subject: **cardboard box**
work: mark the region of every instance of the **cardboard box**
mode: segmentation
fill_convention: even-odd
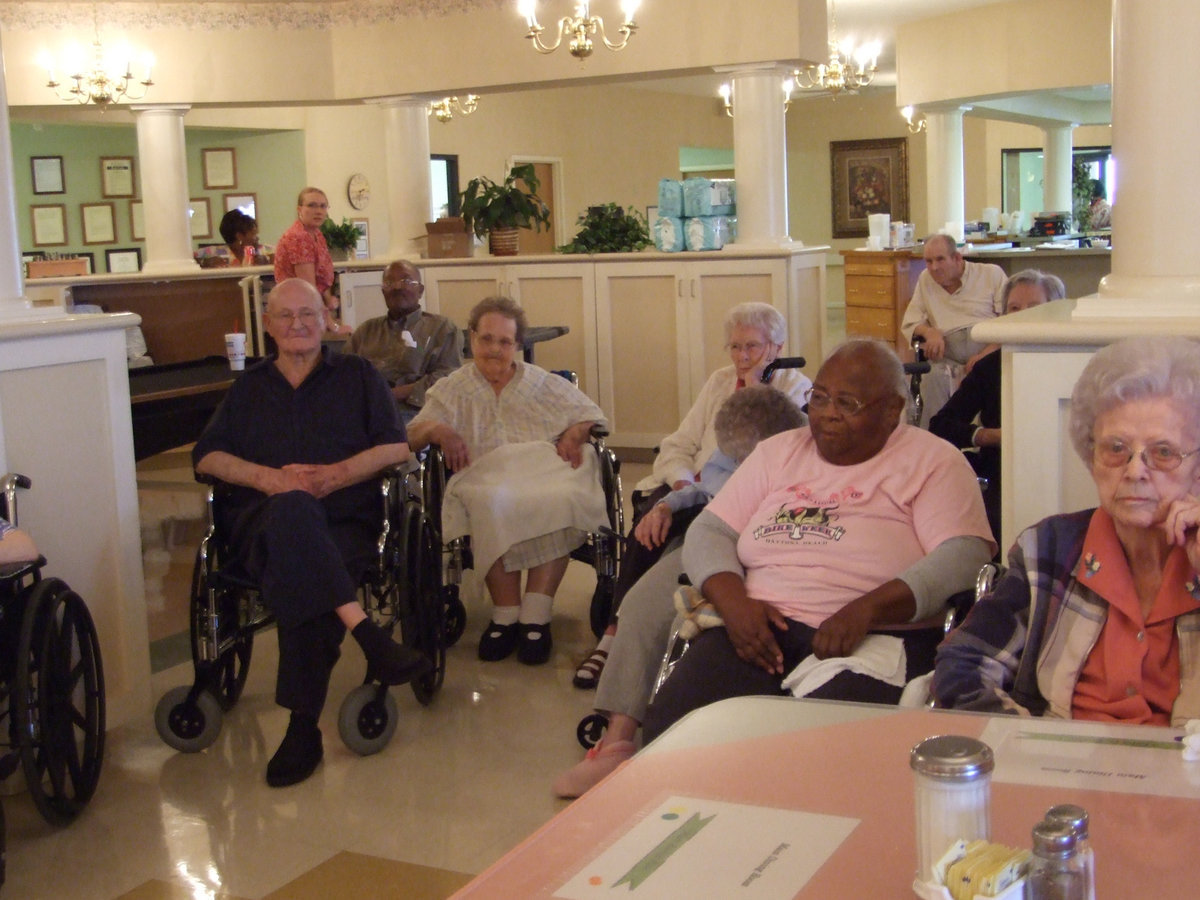
[[[435,222],[426,223],[427,235],[427,258],[464,258],[473,256],[474,235],[467,231],[462,217],[441,218]]]
[[[44,260],[31,260],[27,263],[28,279],[52,277],[79,276],[88,274],[88,260],[81,258],[72,258],[70,259]]]

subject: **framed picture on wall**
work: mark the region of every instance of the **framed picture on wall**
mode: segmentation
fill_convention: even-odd
[[[355,253],[355,258],[360,259],[366,259],[370,257],[369,240],[369,219],[365,218],[356,218],[350,220],[351,224],[359,229],[360,235],[356,244]]]
[[[134,196],[134,161],[132,157],[102,157],[100,161],[101,173],[101,193],[104,198],[122,198]]]
[[[39,247],[67,245],[66,208],[64,204],[52,204],[50,205],[34,205],[30,206],[33,244]]]
[[[94,203],[92,204],[81,204],[81,211],[83,238],[83,244],[93,244],[112,243],[116,241],[114,211],[114,203]]]
[[[191,238],[196,239],[212,237],[212,230],[209,198],[190,198],[189,203],[189,218]]]
[[[237,188],[236,157],[234,148],[213,148],[202,150],[204,189]]]
[[[61,156],[43,156],[39,157],[31,157],[32,183],[32,192],[36,195],[65,193],[65,183],[63,169],[63,161]]]
[[[140,271],[141,261],[140,249],[135,248],[109,249],[105,251],[106,266],[109,273],[135,273]]]
[[[90,252],[77,252],[72,254],[73,258],[83,259],[87,262],[86,274],[93,274],[96,272],[94,254]]]
[[[868,236],[868,216],[875,213],[888,213],[893,221],[907,221],[909,217],[906,138],[830,142],[832,199],[832,236],[837,239]]]
[[[142,201],[131,201],[130,206],[130,219],[131,237],[135,240],[145,240],[144,210]]]
[[[256,211],[256,193],[228,193],[223,195],[224,209],[224,213],[237,209],[241,211],[252,218],[258,219]]]

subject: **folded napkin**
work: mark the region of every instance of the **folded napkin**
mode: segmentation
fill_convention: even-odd
[[[819,688],[839,673],[849,671],[866,675],[898,687],[904,687],[907,665],[906,656],[902,640],[895,636],[868,634],[850,656],[836,657],[820,660],[811,654],[783,679],[782,687],[797,697],[803,697]]]

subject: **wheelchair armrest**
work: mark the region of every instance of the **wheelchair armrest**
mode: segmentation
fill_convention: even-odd
[[[610,432],[605,428],[598,424],[593,424],[589,432],[589,436],[594,439],[601,440],[609,436]]]
[[[919,361],[917,362],[909,362],[903,364],[903,368],[906,375],[928,374],[931,370],[931,364],[927,361]]]
[[[765,384],[769,382],[774,372],[781,369],[802,368],[806,365],[806,359],[801,356],[795,356],[793,357],[782,357],[778,358],[766,366],[763,371],[761,378],[761,382]]]

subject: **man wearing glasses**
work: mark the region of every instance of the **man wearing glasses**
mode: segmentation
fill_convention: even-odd
[[[322,345],[324,306],[318,289],[300,277],[283,281],[268,295],[265,324],[279,351],[237,379],[192,451],[195,470],[231,486],[218,510],[219,527],[235,560],[260,587],[262,597],[277,619],[279,648],[276,703],[292,712],[286,735],[267,767],[267,784],[278,788],[303,781],[314,771],[324,755],[318,721],[346,629],[361,646],[372,678],[388,684],[400,684],[429,670],[429,662],[419,651],[398,644],[367,618],[355,595],[359,576],[373,560],[380,528],[377,473],[409,458],[405,433],[382,377],[364,359],[329,352]]]
[[[390,386],[402,419],[407,424],[424,406],[426,391],[438,380],[459,368],[463,361],[461,336],[458,327],[449,318],[424,311],[420,303],[424,291],[419,272],[411,263],[401,260],[389,264],[383,273],[381,286],[388,314],[365,321],[356,329],[345,352],[366,358],[379,370]]]

